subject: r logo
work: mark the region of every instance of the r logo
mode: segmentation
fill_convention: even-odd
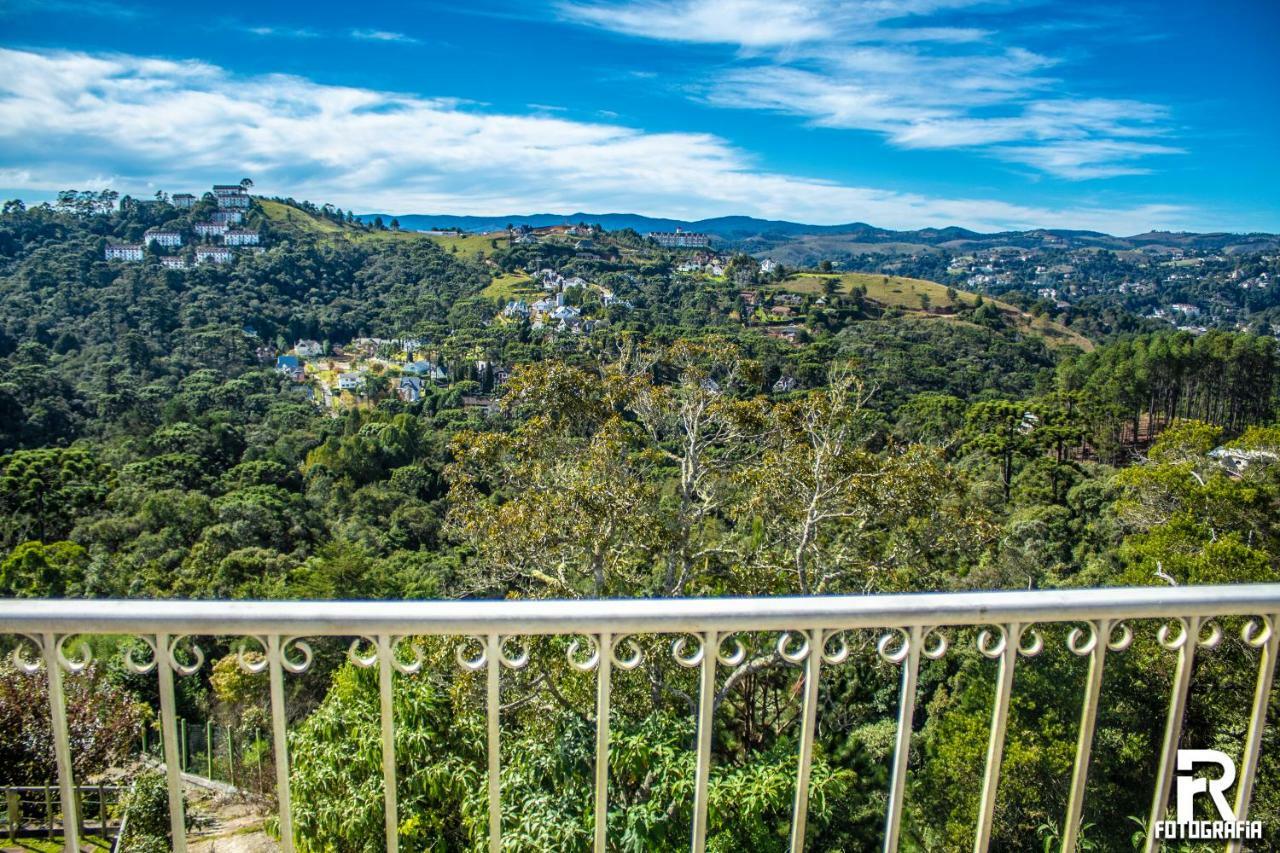
[[[1222,821],[1233,822],[1237,819],[1224,793],[1235,782],[1236,770],[1233,760],[1219,750],[1179,750],[1177,755],[1177,822],[1183,824],[1195,821],[1194,800],[1197,794],[1208,793],[1217,809]],[[1190,774],[1196,764],[1218,764],[1223,774],[1215,780],[1196,776]]]

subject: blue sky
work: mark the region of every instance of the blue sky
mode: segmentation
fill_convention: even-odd
[[[740,214],[823,223],[862,221],[893,228],[957,225],[976,228],[1079,227],[1131,234],[1153,228],[1280,232],[1280,50],[1280,4],[1268,0],[1097,3],[948,0],[552,0],[455,2],[146,4],[127,0],[0,0],[0,196],[42,200],[62,188],[113,188],[137,195],[199,189],[213,182],[252,176],[259,191],[394,213],[632,212],[688,218]]]

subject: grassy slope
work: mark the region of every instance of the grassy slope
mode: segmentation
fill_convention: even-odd
[[[508,237],[494,238],[488,236],[467,234],[458,237],[434,236],[428,237],[438,244],[447,252],[452,252],[456,247],[457,255],[471,255],[477,252],[486,255],[493,251],[492,240],[497,239],[500,248],[508,244]]]
[[[491,283],[482,290],[480,295],[492,299],[512,300],[542,293],[541,289],[527,276],[518,273],[497,275]]]
[[[955,301],[948,297],[946,286],[935,282],[905,277],[863,273],[828,274],[806,274],[794,275],[779,286],[783,289],[799,293],[821,293],[828,278],[839,281],[838,292],[848,293],[854,285],[864,286],[869,300],[881,305],[924,315],[920,299],[921,294],[927,294],[931,309],[950,308],[957,303],[972,305],[976,300],[976,294],[957,290]],[[1011,323],[1022,331],[1038,334],[1052,347],[1075,345],[1086,351],[1094,349],[1091,341],[1072,330],[1047,318],[1037,318],[1006,303],[984,296],[986,301],[1000,309]],[[952,315],[928,315],[943,321],[957,322]]]
[[[365,231],[352,226],[342,225],[321,217],[313,216],[306,212],[279,202],[258,199],[257,202],[265,214],[275,225],[294,230],[301,234],[332,241],[347,240],[354,242],[380,242],[428,239],[418,232],[403,231]]]

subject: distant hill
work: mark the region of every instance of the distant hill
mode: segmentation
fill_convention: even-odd
[[[1220,251],[1260,251],[1280,248],[1280,235],[1261,233],[1242,234],[1218,233],[1152,232],[1126,237],[1085,230],[1051,229],[982,233],[954,226],[903,231],[880,228],[861,222],[832,225],[814,225],[782,220],[767,220],[744,216],[730,216],[692,221],[652,217],[627,213],[596,213],[579,212],[566,214],[543,213],[530,215],[462,216],[443,214],[361,214],[357,217],[370,222],[380,216],[385,223],[397,218],[403,229],[420,231],[438,229],[484,232],[505,229],[508,225],[542,227],[582,222],[599,225],[609,232],[630,228],[642,234],[652,231],[670,231],[677,228],[706,233],[725,246],[758,253],[811,237],[844,245],[872,245],[895,244],[965,250],[996,246],[1027,248],[1061,247],[1068,248],[1091,247],[1106,249],[1196,249]]]

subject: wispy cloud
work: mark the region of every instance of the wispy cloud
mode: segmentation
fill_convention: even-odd
[[[649,38],[706,43],[730,43],[750,47],[776,46],[824,39],[832,34],[831,22],[823,15],[823,11],[808,4],[786,0],[734,0],[730,2],[711,2],[707,0],[638,0],[627,3],[592,3],[564,2],[558,8],[568,18],[605,29]]]
[[[396,42],[410,44],[417,44],[420,40],[402,33],[391,31],[372,29],[352,29],[350,33],[351,37],[360,40],[386,42]]]
[[[245,31],[253,35],[264,37],[272,37],[298,39],[307,39],[316,38],[321,35],[312,29],[280,26],[264,26],[260,25],[244,27]]]
[[[937,20],[939,13],[1020,6],[1032,0],[898,0],[819,0],[812,2],[753,0],[564,0],[557,8],[564,19],[626,35],[685,44],[724,44],[737,49],[728,67],[717,65],[690,89],[698,99],[720,107],[767,110],[801,117],[817,126],[876,132],[900,148],[967,148],[1072,181],[1146,172],[1149,158],[1182,152],[1176,145],[1148,140],[1170,135],[1167,110],[1159,105],[1124,99],[1079,97],[1056,75],[1065,73],[1061,59],[1008,42],[996,28],[956,27]]]
[[[996,199],[938,197],[761,170],[749,155],[712,134],[679,132],[651,133],[614,123],[574,121],[555,115],[511,115],[479,110],[463,102],[326,84],[290,75],[236,76],[214,65],[131,56],[0,50],[0,184],[11,190],[46,192],[106,174],[120,191],[193,189],[230,177],[251,174],[261,191],[324,200],[355,209],[489,214],[539,210],[631,209],[641,213],[695,218],[735,213],[827,223],[863,220],[897,228],[954,224],[983,229],[1059,226],[1134,233],[1153,227],[1188,228],[1191,212],[1168,204],[1115,208],[1102,204],[1065,209],[1019,205]]]
[[[19,14],[46,14],[55,13],[114,18],[135,18],[141,14],[137,8],[107,0],[0,0],[0,16]]]

